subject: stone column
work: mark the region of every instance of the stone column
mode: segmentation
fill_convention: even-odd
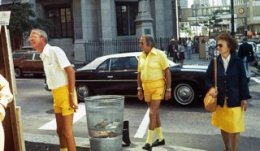
[[[136,23],[136,34],[138,37],[143,34],[154,36],[153,27],[153,20],[151,16],[150,1],[151,0],[138,0],[139,4],[138,5],[138,14],[135,21]]]
[[[73,1],[73,5],[74,13],[73,11],[74,25],[74,59],[77,60],[82,61],[86,61],[85,54],[86,56],[85,51],[86,34],[83,33],[86,33],[86,28],[84,28],[86,23],[85,18],[86,11],[85,8],[85,0],[75,0]]]
[[[112,40],[115,35],[115,25],[114,23],[115,19],[113,17],[116,15],[115,12],[114,0],[101,0],[100,4],[101,6],[101,23],[102,39],[105,40]]]

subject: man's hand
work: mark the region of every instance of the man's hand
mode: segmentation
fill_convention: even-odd
[[[142,101],[144,97],[143,92],[143,90],[138,90],[138,91],[137,95],[138,99]]]
[[[70,107],[74,109],[75,113],[78,108],[78,106],[76,102],[75,101],[77,100],[74,100],[74,96],[72,96],[76,94],[71,95],[69,97],[70,101],[69,104],[70,102]]]
[[[171,99],[171,91],[166,91],[165,94],[165,98],[163,98],[167,101]]]

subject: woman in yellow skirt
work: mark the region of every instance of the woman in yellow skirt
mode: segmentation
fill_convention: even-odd
[[[238,151],[238,143],[241,131],[242,133],[245,129],[244,122],[244,112],[247,108],[247,100],[249,97],[249,92],[247,80],[245,70],[243,65],[243,61],[236,55],[235,51],[237,47],[237,43],[235,39],[227,33],[223,33],[217,36],[217,48],[219,52],[219,56],[217,56],[217,91],[213,88],[210,93],[212,96],[217,97],[217,107],[216,111],[212,113],[212,125],[220,129],[225,148],[224,151]],[[207,70],[207,77],[206,84],[208,89],[214,86],[214,62],[212,59]]]

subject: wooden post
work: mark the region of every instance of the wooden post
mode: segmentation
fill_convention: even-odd
[[[10,102],[6,110],[6,116],[3,122],[4,129],[5,133],[5,151],[24,151],[24,141],[22,140],[20,122],[21,124],[20,118],[16,116],[18,115],[16,114],[20,114],[20,112],[16,112],[16,105],[15,96],[14,99],[11,103]],[[7,26],[0,26],[0,72],[9,82],[12,93],[15,94],[16,92],[16,86],[15,82],[12,56],[10,42],[9,33],[6,27]]]

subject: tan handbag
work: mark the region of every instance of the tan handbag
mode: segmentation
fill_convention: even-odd
[[[211,88],[207,93],[204,98],[204,106],[206,111],[212,112],[216,111],[217,105],[217,99],[215,98],[209,93],[213,88]],[[214,89],[217,90],[217,60],[215,56],[214,61],[214,78],[215,80]]]

